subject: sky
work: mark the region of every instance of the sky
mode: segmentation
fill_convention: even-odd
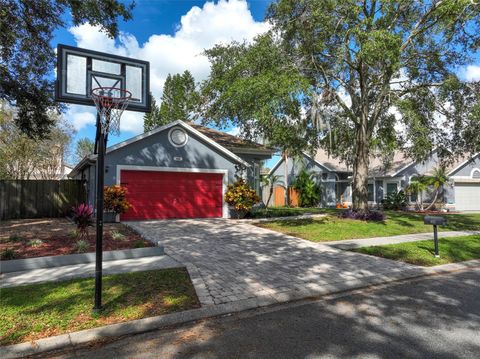
[[[205,1],[181,0],[137,0],[133,13],[133,19],[127,22],[121,20],[119,24],[120,36],[114,40],[109,38],[96,27],[86,24],[77,27],[69,26],[56,31],[52,46],[56,46],[60,43],[150,61],[151,90],[158,103],[162,93],[164,82],[168,74],[181,73],[187,69],[191,72],[197,82],[206,79],[209,73],[209,62],[202,54],[203,50],[213,47],[217,43],[227,43],[233,40],[242,41],[250,41],[257,35],[267,30],[268,26],[264,21],[265,12],[271,0],[227,0]],[[83,137],[95,138],[95,107],[70,105],[65,115],[67,120],[71,122],[77,131],[74,142]],[[121,134],[117,136],[109,136],[109,146],[143,132],[143,114],[136,112],[124,112],[121,121]],[[235,135],[239,131],[233,127],[225,130]]]
[[[119,22],[120,36],[114,40],[109,38],[97,28],[87,24],[76,27],[69,26],[57,30],[51,45],[55,47],[59,43],[146,60],[150,62],[151,79],[151,90],[158,103],[162,93],[164,82],[168,74],[181,73],[188,69],[198,82],[204,80],[209,75],[209,62],[202,54],[203,50],[213,47],[217,43],[227,43],[233,40],[242,41],[250,41],[257,35],[268,30],[268,24],[264,22],[265,12],[271,0],[216,0],[212,1],[188,0],[136,0],[136,6],[133,11],[133,20]],[[86,106],[70,105],[65,117],[74,125],[76,132],[75,141],[82,137],[95,138],[95,108]],[[120,136],[109,136],[109,146],[143,132],[143,114],[136,112],[126,112],[122,115]],[[468,80],[480,80],[480,58],[476,62],[460,70],[460,76]],[[239,129],[231,128],[225,130],[236,135]],[[271,167],[277,158],[266,164]]]

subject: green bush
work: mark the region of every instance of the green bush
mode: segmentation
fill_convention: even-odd
[[[12,248],[5,248],[0,254],[1,259],[4,260],[11,260],[16,258],[17,256],[17,255],[16,251]]]
[[[76,252],[80,253],[84,253],[88,251],[90,246],[88,241],[81,239],[83,240],[78,240],[75,244],[75,248]]]
[[[137,240],[133,243],[133,247],[136,248],[144,248],[145,246],[145,244],[143,240]]]
[[[260,201],[260,197],[256,194],[255,190],[250,187],[244,179],[240,178],[234,184],[228,185],[227,190],[225,194],[225,201],[230,205],[234,207],[236,211],[244,213],[248,213],[252,209],[253,205]]]
[[[298,195],[299,203],[300,207],[311,207],[316,206],[319,204],[321,196],[321,187],[315,180],[315,174],[304,169],[300,171],[292,185],[293,188],[297,191]]]
[[[35,248],[41,246],[43,243],[43,241],[39,239],[36,239],[32,240],[28,243],[29,245],[30,246]]]
[[[112,239],[117,240],[121,240],[125,238],[125,235],[120,232],[121,231],[116,230],[112,230],[111,229],[110,234],[112,238]]]
[[[408,200],[406,195],[404,191],[400,190],[402,191],[397,192],[393,192],[386,197],[382,202],[383,208],[386,210],[402,210],[406,208],[408,204]]]

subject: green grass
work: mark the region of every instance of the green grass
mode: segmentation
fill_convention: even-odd
[[[336,213],[339,211],[335,209],[323,208],[312,208],[290,207],[268,207],[270,208],[257,209],[250,214],[251,218],[266,218],[283,217],[296,216],[306,214],[317,214]]]
[[[383,222],[370,222],[337,218],[336,215],[329,215],[321,218],[311,219],[288,219],[262,223],[258,224],[258,226],[270,229],[290,235],[316,242],[375,237],[390,236],[405,234],[432,232],[432,226],[423,224],[424,215],[404,212],[386,211],[387,219]],[[451,214],[445,215],[449,224],[443,227],[439,227],[439,231],[474,230],[480,230],[480,214]]]
[[[184,310],[198,307],[198,301],[193,287],[187,272],[183,269],[169,269],[112,275],[103,277],[103,302],[105,309],[100,315],[92,315],[94,288],[94,278],[77,279],[68,281],[29,285],[10,288],[1,289],[0,300],[1,315],[0,326],[0,345],[7,345],[104,325]]]
[[[353,250],[353,251],[376,256],[405,262],[417,265],[426,266],[431,266],[480,258],[480,235],[444,238],[439,238],[439,250],[440,258],[434,258],[434,244],[433,240],[428,240],[379,246],[364,247]]]

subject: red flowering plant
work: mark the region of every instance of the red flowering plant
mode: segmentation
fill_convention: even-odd
[[[88,227],[93,225],[93,216],[94,212],[92,206],[84,203],[81,204],[73,208],[73,221],[77,226],[78,234],[81,239],[88,239]]]
[[[113,212],[116,214],[122,214],[128,211],[131,206],[129,202],[128,202],[126,198],[127,192],[127,188],[117,185],[108,186],[104,187],[104,210],[108,212]]]
[[[225,201],[237,211],[237,216],[240,217],[244,215],[250,211],[255,203],[257,203],[260,201],[260,197],[257,195],[255,190],[250,187],[244,179],[240,178],[234,184],[228,185],[227,190],[225,194]]]

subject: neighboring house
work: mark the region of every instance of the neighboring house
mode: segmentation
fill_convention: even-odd
[[[288,183],[291,184],[300,170],[304,168],[317,174],[317,178],[323,187],[321,205],[326,207],[335,205],[342,202],[351,205],[351,191],[352,169],[340,160],[328,156],[324,150],[319,150],[314,157],[305,154],[300,158],[288,158]],[[398,151],[387,167],[383,164],[380,158],[376,157],[370,160],[368,191],[369,204],[375,206],[390,193],[404,189],[415,176],[431,174],[434,168],[439,166],[439,159],[434,151],[426,162],[416,162],[406,157]],[[447,208],[463,211],[472,210],[480,210],[480,153],[468,158],[459,158],[446,169],[450,178],[450,183],[444,190],[444,198]],[[285,171],[284,160],[280,159],[269,173],[284,177]],[[414,198],[409,199],[414,202]],[[426,199],[428,204],[428,195]]]
[[[133,207],[125,214],[121,216],[121,220],[131,220],[177,218],[229,217],[229,212],[224,197],[227,185],[234,182],[236,175],[247,179],[251,186],[260,192],[260,164],[271,157],[274,151],[262,145],[241,139],[223,132],[181,121],[176,121],[107,148],[105,160],[105,185],[121,185],[128,188],[127,198]],[[95,201],[95,182],[96,156],[92,155],[83,159],[70,173],[69,177],[86,180],[88,202],[93,205]]]

